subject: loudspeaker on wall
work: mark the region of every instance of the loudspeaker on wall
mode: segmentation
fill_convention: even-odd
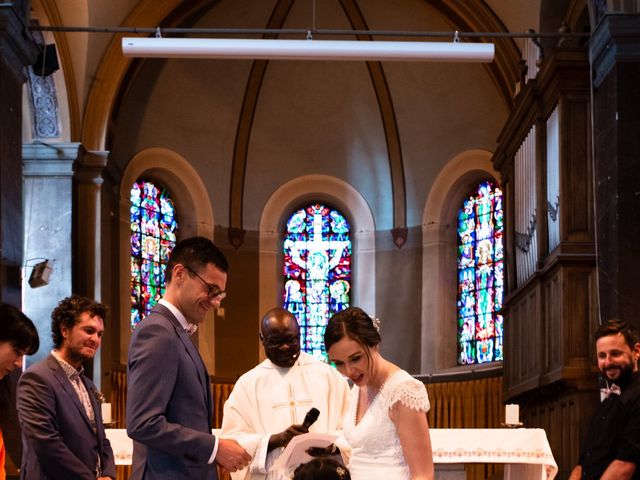
[[[50,275],[52,271],[52,262],[48,260],[44,260],[34,266],[29,279],[28,282],[31,287],[34,288],[40,287],[48,284]]]
[[[57,71],[59,67],[56,48],[54,44],[48,44],[43,46],[35,62],[32,66],[34,74],[43,77],[48,76]]]

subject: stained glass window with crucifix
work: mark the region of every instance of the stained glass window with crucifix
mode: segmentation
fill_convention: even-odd
[[[332,315],[348,307],[350,303],[352,257],[352,247],[349,221],[341,212],[327,205],[316,203],[296,210],[288,219],[284,236],[284,307],[293,313],[297,318],[301,328],[301,345],[303,350],[321,360],[326,360],[323,338],[325,326]]]
[[[176,243],[176,232],[178,227],[175,215],[175,208],[169,193],[163,188],[149,181],[139,180],[133,184],[130,194],[131,276],[130,284],[131,288],[131,328],[135,328],[136,324],[149,313],[151,309],[163,295],[165,288],[165,271],[169,256]]]

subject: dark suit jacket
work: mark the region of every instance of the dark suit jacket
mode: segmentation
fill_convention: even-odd
[[[23,441],[23,452],[21,470],[21,479],[34,480],[64,480],[79,479],[95,480],[97,459],[100,454],[103,476],[109,476],[115,479],[115,467],[113,453],[102,423],[101,409],[94,394],[96,387],[86,376],[80,376],[87,390],[95,413],[96,425],[95,433],[84,408],[77,394],[59,363],[53,356],[49,354],[47,358],[35,364],[25,371],[19,380],[17,392],[17,406]]]
[[[126,418],[128,434],[134,441],[132,480],[172,480],[191,479],[206,480],[217,479],[216,465],[207,463],[213,451],[215,438],[211,434],[212,412],[212,398],[208,372],[196,348],[177,320],[166,307],[157,304],[150,314],[137,325],[132,335],[128,357]]]

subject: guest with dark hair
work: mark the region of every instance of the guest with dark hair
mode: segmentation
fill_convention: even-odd
[[[434,478],[434,469],[428,425],[426,414],[430,406],[425,386],[406,372],[381,356],[379,322],[357,307],[350,307],[336,314],[329,320],[324,337],[326,350],[330,359],[341,373],[351,379],[355,385],[351,392],[349,409],[343,425],[344,435],[352,450],[348,466],[353,480],[418,480]]]
[[[297,467],[294,473],[293,480],[351,480],[350,474],[347,468],[336,460],[326,457],[314,459]]]
[[[15,306],[4,303],[0,303],[0,355],[0,381],[15,369],[22,367],[24,356],[36,353],[39,347],[39,338],[36,327],[30,319]],[[0,428],[0,480],[5,479],[5,463],[6,453],[3,434]]]
[[[22,366],[23,357],[26,355],[32,355],[38,351],[39,347],[39,338],[36,327],[30,319],[21,311],[12,305],[4,303],[0,303],[0,323],[2,327],[0,330],[0,380],[14,369]]]
[[[132,480],[187,479],[212,480],[217,478],[216,463],[229,472],[244,468],[251,458],[235,440],[220,438],[211,434],[213,404],[209,373],[190,336],[206,318],[208,311],[219,306],[225,296],[228,264],[223,254],[210,240],[203,237],[191,237],[178,242],[171,254],[166,271],[167,284],[165,294],[148,316],[138,323],[132,335],[129,351],[126,414],[128,435],[134,440]]]
[[[73,295],[62,300],[52,313],[51,331],[55,348],[48,357],[28,368],[19,380],[17,394],[17,407],[22,433],[24,449],[21,470],[21,479],[115,479],[115,464],[112,450],[105,433],[97,389],[91,380],[84,375],[83,362],[93,358],[101,344],[107,307],[80,295]]]
[[[65,338],[65,334],[75,326],[79,319],[78,317],[79,313],[86,313],[88,317],[100,317],[104,323],[108,310],[106,306],[79,295],[73,295],[70,297],[66,298],[59,303],[52,313],[51,329],[51,333],[55,350],[62,347]],[[92,356],[83,359],[83,361],[89,358],[93,358],[93,354]],[[73,350],[72,354],[77,353]]]
[[[601,390],[601,402],[596,413],[592,418],[587,435],[582,444],[578,463],[571,474],[570,480],[587,479],[640,479],[640,470],[638,466],[640,462],[640,374],[638,370],[638,360],[640,356],[640,346],[638,333],[627,321],[612,319],[599,326],[594,336],[596,345],[597,363],[605,385]]]

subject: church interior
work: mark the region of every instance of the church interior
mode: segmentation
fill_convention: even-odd
[[[261,315],[274,306],[298,307],[311,332],[323,323],[299,298],[325,297],[320,310],[356,305],[380,319],[383,355],[425,383],[431,400],[431,428],[500,428],[506,404],[518,404],[525,428],[544,428],[562,479],[567,477],[578,456],[579,441],[599,399],[593,333],[601,321],[618,316],[638,326],[640,237],[640,2],[628,0],[355,0],[34,0],[0,2],[0,300],[18,305],[36,323],[42,340],[40,350],[27,364],[49,354],[50,313],[60,299],[77,292],[109,305],[101,351],[91,366],[92,379],[111,402],[118,428],[124,428],[127,352],[132,330],[162,293],[162,262],[177,239],[198,235],[212,239],[230,261],[227,296],[193,337],[212,377],[218,427],[224,401],[237,378],[264,358],[258,334]],[[194,37],[371,41],[453,42],[457,31],[461,43],[494,44],[495,56],[491,62],[433,61],[138,58],[123,56],[122,37]],[[301,237],[294,228],[315,214],[343,222],[342,229],[323,250],[320,230]],[[10,405],[1,416],[9,458],[20,458],[19,437]],[[319,293],[298,279],[314,275],[309,264],[301,267],[300,251],[319,250]],[[156,236],[145,230],[141,205],[147,200],[157,205]],[[467,478],[499,478],[501,466],[468,465]],[[12,391],[13,374],[1,389]],[[432,31],[446,36],[419,36]]]

